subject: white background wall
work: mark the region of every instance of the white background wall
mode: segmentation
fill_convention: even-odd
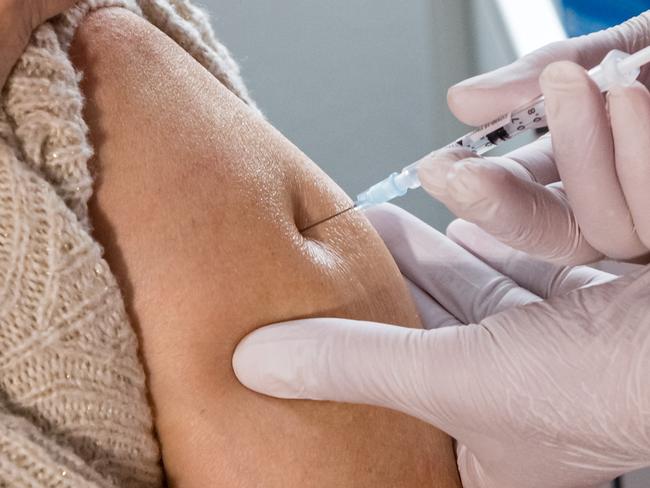
[[[445,106],[446,88],[474,72],[469,25],[469,2],[456,0],[411,0],[407,3],[391,0],[202,0],[212,13],[217,33],[241,63],[245,79],[255,98],[271,122],[315,161],[349,193],[354,195],[375,181],[459,135],[463,129],[453,118]],[[451,217],[443,207],[419,192],[400,201],[403,205],[439,227],[444,227]]]

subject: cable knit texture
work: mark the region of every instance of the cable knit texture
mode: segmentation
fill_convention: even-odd
[[[93,487],[161,486],[163,477],[147,396],[143,368],[138,360],[138,340],[128,320],[120,291],[97,243],[91,237],[86,204],[93,191],[88,162],[92,154],[82,113],[83,99],[78,85],[82,74],[75,71],[66,53],[77,27],[89,10],[118,5],[140,14],[166,33],[239,97],[254,108],[229,52],[217,41],[205,14],[186,0],[87,0],[37,30],[9,79],[0,100],[0,486]]]

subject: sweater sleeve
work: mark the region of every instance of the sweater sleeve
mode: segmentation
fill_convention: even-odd
[[[158,487],[162,481],[159,449],[154,435],[152,415],[148,404],[144,371],[138,359],[138,342],[125,311],[120,291],[102,255],[100,248],[51,184],[22,160],[11,122],[0,112],[0,486],[67,486],[83,486]]]
[[[64,449],[50,436],[46,435],[35,426],[22,416],[14,415],[0,407],[0,472],[0,486],[25,487],[43,486],[105,488],[111,488],[116,487],[111,481],[98,475],[86,462],[70,450]]]
[[[83,0],[56,20],[38,28],[0,95],[0,486],[60,487],[65,486],[112,487],[161,487],[163,476],[143,368],[139,360],[137,338],[126,313],[122,294],[97,242],[91,236],[87,207],[94,183],[87,163],[93,154],[82,113],[83,98],[78,84],[82,76],[74,68],[66,52],[81,20],[93,9],[116,6],[127,8],[145,17],[179,44],[234,93],[256,110],[229,52],[216,40],[204,14],[187,0]]]

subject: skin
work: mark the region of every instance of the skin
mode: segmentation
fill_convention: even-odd
[[[77,0],[0,0],[0,34],[2,41],[0,48],[0,87],[3,86],[10,71],[27,45],[32,32],[37,27],[51,17],[56,15],[75,4]]]
[[[236,345],[247,333],[266,324],[298,318],[325,316],[370,320],[420,327],[419,320],[397,267],[376,232],[360,213],[347,213],[302,235],[298,229],[350,205],[350,199],[310,160],[266,122],[250,110],[179,47],[148,23],[123,9],[104,9],[91,14],[79,29],[72,50],[75,65],[85,73],[83,87],[87,100],[87,119],[95,149],[96,192],[90,206],[96,237],[105,247],[107,260],[120,281],[131,316],[139,334],[166,472],[173,486],[358,487],[460,487],[451,439],[429,425],[393,411],[375,407],[272,399],[244,388],[234,377],[230,360]]]

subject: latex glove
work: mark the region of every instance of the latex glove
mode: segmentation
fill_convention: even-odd
[[[48,19],[62,12],[75,4],[77,0],[0,0],[0,89],[3,87],[12,68],[26,47],[33,30]]]
[[[477,224],[503,242],[543,258],[566,264],[595,261],[605,255],[612,258],[647,262],[650,243],[650,97],[647,89],[650,71],[644,68],[637,84],[631,87],[613,89],[605,99],[583,69],[597,65],[612,48],[632,53],[650,44],[650,12],[614,28],[587,36],[551,44],[504,68],[463,82],[451,88],[448,95],[449,106],[459,119],[474,126],[487,122],[518,107],[542,93],[546,98],[547,115],[552,139],[546,137],[503,158],[478,158],[465,151],[453,151],[425,159],[420,174],[424,188],[458,216]],[[556,60],[571,60],[553,64]]]
[[[371,323],[329,319],[308,320],[269,326],[247,336],[236,349],[233,365],[239,380],[253,390],[283,398],[302,398],[372,404],[395,409],[428,421],[457,439],[458,464],[464,488],[551,488],[592,486],[650,463],[650,331],[650,276],[648,272],[555,296],[542,303],[538,298],[612,278],[585,268],[569,269],[529,260],[524,254],[501,247],[471,224],[456,223],[452,229],[453,236],[477,254],[487,256],[488,265],[442,239],[435,231],[409,215],[393,209],[374,221],[407,277],[448,312],[448,319],[475,325],[443,327],[424,331]],[[506,302],[534,302],[483,319]],[[511,275],[512,280],[498,273],[498,268]]]

